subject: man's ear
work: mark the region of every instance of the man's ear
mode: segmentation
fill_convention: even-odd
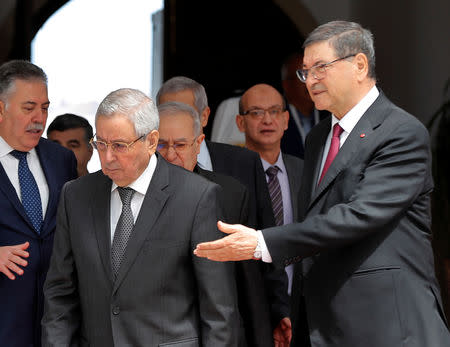
[[[287,130],[288,128],[289,119],[290,115],[288,110],[285,110],[282,115],[283,119],[285,123],[284,124],[284,130]]]
[[[196,153],[194,154],[198,155],[200,152],[201,144],[205,138],[205,136],[206,135],[202,134],[198,136],[195,141],[196,141],[197,144],[196,149]]]
[[[149,151],[153,154],[156,150],[158,144],[159,138],[159,134],[158,130],[153,130],[147,135],[147,139],[149,144]]]
[[[2,101],[0,99],[0,122],[3,121],[3,118],[6,111],[6,104]]]
[[[210,113],[210,108],[208,105],[202,112],[200,117],[202,128],[203,128],[207,125]]]
[[[358,80],[362,81],[363,80],[367,77],[369,70],[368,60],[366,55],[363,53],[358,53],[355,57],[355,63]]]
[[[196,139],[197,145],[198,143],[199,147],[205,138],[205,135],[204,134],[200,134],[202,135],[199,135]]]
[[[241,133],[245,133],[245,125],[244,116],[238,114],[237,116],[236,114],[236,124],[238,128]]]

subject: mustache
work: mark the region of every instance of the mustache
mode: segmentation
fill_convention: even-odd
[[[31,124],[27,126],[26,131],[31,130],[44,130],[44,125],[41,123],[31,123]]]
[[[319,83],[317,84],[315,84],[310,87],[311,91],[321,91],[327,89],[324,86]]]

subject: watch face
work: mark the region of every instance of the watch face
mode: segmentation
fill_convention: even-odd
[[[262,252],[260,251],[255,251],[254,254],[254,258],[260,259],[262,256]]]

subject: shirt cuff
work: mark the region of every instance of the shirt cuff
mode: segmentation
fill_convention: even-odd
[[[261,249],[262,258],[260,259],[264,262],[268,263],[272,263],[272,259],[266,244],[262,233],[259,229],[257,232],[258,241]]]

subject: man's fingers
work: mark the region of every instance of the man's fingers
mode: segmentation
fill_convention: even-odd
[[[22,244],[18,245],[19,248],[23,250],[27,249],[29,247],[29,243],[28,241]],[[27,251],[27,255],[28,257],[28,253]]]
[[[11,250],[11,254],[13,254],[15,256],[26,258],[30,257],[29,256],[29,252],[25,251],[21,249],[13,249]]]
[[[230,234],[234,233],[238,231],[239,231],[239,227],[242,225],[234,224],[228,224],[221,221],[218,221],[217,224],[219,230],[225,233]]]
[[[0,268],[0,272],[4,273],[10,280],[15,280],[15,277],[9,270],[6,266],[1,266]]]
[[[204,242],[197,245],[196,250],[214,250],[219,249],[224,247],[224,239],[221,239],[217,240],[208,242]]]
[[[23,269],[22,269],[13,262],[11,261],[7,266],[9,269],[19,275],[23,275],[24,272]]]
[[[12,262],[21,266],[27,266],[28,264],[28,262],[20,257],[20,256],[15,255],[11,255],[9,259]]]

